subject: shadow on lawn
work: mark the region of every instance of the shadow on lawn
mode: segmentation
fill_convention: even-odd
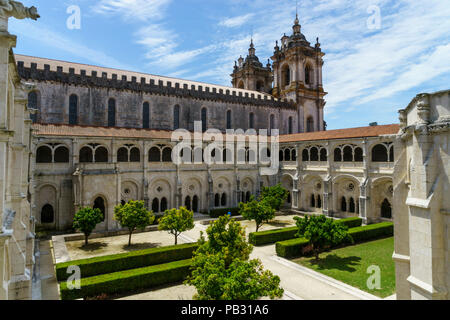
[[[147,249],[154,248],[161,246],[161,243],[132,243],[131,246],[128,246],[128,244],[123,245],[122,248],[123,250],[130,251],[134,251]]]
[[[335,254],[331,254],[325,257],[327,258],[322,258],[318,260],[313,259],[309,261],[312,265],[317,266],[319,270],[326,270],[335,269],[343,271],[354,272],[358,270],[351,266],[357,266],[361,260],[361,258],[356,256],[345,257],[341,257]]]
[[[273,221],[272,221],[268,223],[268,225],[276,227],[283,227],[292,226],[292,224],[288,222],[276,221],[277,220]]]

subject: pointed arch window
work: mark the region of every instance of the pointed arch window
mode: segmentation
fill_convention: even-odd
[[[108,125],[109,127],[113,127],[116,126],[116,103],[115,99],[111,98],[108,102]]]
[[[226,125],[226,129],[232,129],[232,122],[231,117],[232,113],[231,115],[231,110],[228,110],[227,113],[227,119],[226,117],[227,121],[226,119],[227,124]]]
[[[202,108],[201,113],[202,130],[204,132],[208,131],[207,130],[207,110],[206,108]]]
[[[150,106],[148,102],[144,102],[143,107],[143,128],[145,129],[149,129],[150,127]]]

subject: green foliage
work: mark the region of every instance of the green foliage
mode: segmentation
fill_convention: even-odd
[[[180,209],[171,209],[166,211],[164,215],[161,219],[159,225],[159,230],[166,230],[175,237],[175,245],[177,245],[178,240],[178,236],[183,232],[194,228],[194,224],[193,211],[189,211],[184,207],[180,207]]]
[[[298,227],[287,227],[289,228],[284,228],[265,231],[255,232],[249,234],[249,242],[256,246],[260,246],[274,243],[295,238],[298,231]]]
[[[228,215],[228,212],[231,212],[232,216],[235,216],[239,215],[239,208],[218,208],[220,209],[215,209],[211,210],[209,214],[211,218],[217,218],[221,216]]]
[[[360,242],[377,239],[385,237],[392,237],[394,233],[394,226],[392,222],[384,222],[382,223],[374,224],[350,229],[348,233],[350,235],[354,242]]]
[[[299,230],[297,236],[307,239],[312,245],[316,259],[319,259],[319,255],[320,251],[327,247],[335,246],[349,239],[347,231],[348,229],[343,223],[337,223],[333,219],[327,218],[324,214],[319,216],[306,216],[303,218],[295,217],[296,223]]]
[[[140,289],[146,289],[183,280],[188,276],[192,261],[189,259],[163,264],[128,270],[85,278],[81,279],[81,290],[69,290],[66,280],[60,283],[61,300],[72,300],[82,298],[97,296],[101,294],[117,294],[129,292],[135,292]]]
[[[250,202],[244,203],[240,203],[239,206],[240,213],[245,219],[250,220],[254,220],[256,225],[256,233],[259,229],[263,224],[268,222],[275,217],[275,209],[272,208],[268,200],[264,199],[258,202],[252,195]]]
[[[122,227],[128,228],[129,232],[129,241],[128,245],[131,246],[131,237],[133,232],[137,229],[143,229],[148,226],[151,225],[155,218],[152,212],[148,211],[145,206],[143,201],[130,201],[123,205],[119,205],[115,207],[114,212],[114,216],[115,220],[119,222]]]
[[[277,211],[279,211],[281,207],[284,202],[288,198],[289,192],[289,191],[285,189],[280,185],[282,184],[277,184],[276,186],[270,187],[263,187],[262,191],[260,195],[260,200],[265,200],[271,207]]]
[[[307,239],[301,238],[297,238],[293,239],[279,242],[276,243],[276,252],[278,256],[285,258],[291,258],[301,256],[307,252],[308,252],[308,247],[310,247],[310,243]]]
[[[336,220],[336,223],[340,223],[348,227],[349,229],[352,228],[360,227],[362,224],[362,219],[358,217],[349,217],[351,218],[347,218]]]
[[[95,229],[96,225],[102,222],[104,218],[102,212],[98,209],[94,209],[87,207],[78,211],[75,215],[73,224],[73,228],[82,232],[85,236],[85,245],[89,244],[88,243],[88,238],[94,229]]]
[[[199,242],[199,248],[194,255],[192,273],[185,282],[196,287],[197,293],[194,298],[200,300],[253,300],[267,295],[272,299],[283,296],[283,289],[279,288],[280,279],[269,271],[264,271],[259,260],[248,260],[253,247],[246,242],[244,228],[233,219],[223,216],[209,226],[206,232],[209,237],[206,241],[202,232]]]
[[[194,252],[198,247],[198,243],[190,243],[177,246],[173,246],[154,248],[124,253],[78,260],[56,264],[56,273],[58,281],[64,281],[70,276],[67,272],[67,267],[74,265],[80,267],[82,278],[90,277],[102,274],[112,273],[120,271],[167,263],[175,261],[188,259],[192,258]]]

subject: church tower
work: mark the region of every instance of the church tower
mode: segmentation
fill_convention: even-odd
[[[276,98],[294,101],[298,107],[298,132],[306,132],[321,131],[325,130],[324,115],[323,111],[325,104],[324,97],[327,93],[323,91],[322,78],[323,55],[325,55],[321,50],[318,37],[314,47],[309,43],[301,32],[301,26],[299,23],[298,15],[296,15],[293,28],[293,34],[290,36],[284,35],[281,39],[281,48],[276,41],[276,44],[272,58],[273,62],[274,86],[272,93]]]
[[[261,92],[270,93],[272,89],[272,83],[273,77],[270,62],[264,67],[255,53],[256,51],[252,39],[250,44],[249,53],[245,60],[241,56],[236,64],[236,61],[232,75],[231,73],[233,87],[243,89],[252,90]]]

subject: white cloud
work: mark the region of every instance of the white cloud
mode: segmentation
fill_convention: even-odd
[[[228,28],[232,28],[239,27],[243,25],[253,17],[255,15],[250,13],[250,14],[243,15],[231,18],[226,18],[219,22],[219,26],[227,27]]]
[[[141,21],[145,21],[163,18],[165,10],[172,0],[101,0],[100,2],[93,6],[93,11],[97,13],[106,14],[117,14],[122,16],[125,20],[130,21],[137,19]]]

